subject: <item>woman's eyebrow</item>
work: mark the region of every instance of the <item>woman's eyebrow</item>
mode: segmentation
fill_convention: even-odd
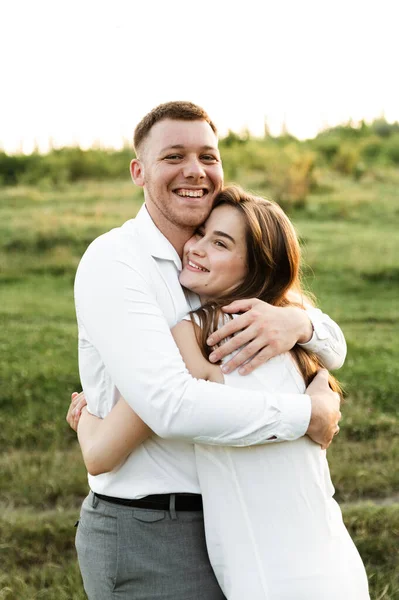
[[[213,234],[219,236],[224,237],[228,239],[235,244],[235,240],[232,236],[222,231],[217,230],[213,231]]]

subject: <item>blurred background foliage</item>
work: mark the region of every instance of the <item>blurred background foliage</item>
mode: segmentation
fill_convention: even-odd
[[[337,172],[359,179],[365,176],[378,176],[378,167],[399,166],[399,123],[389,123],[383,117],[367,124],[363,121],[355,126],[352,122],[322,131],[315,139],[300,141],[287,132],[277,137],[271,136],[266,125],[264,138],[253,138],[246,130],[240,134],[231,131],[221,140],[220,147],[223,156],[227,180],[240,180],[240,175],[247,170],[260,173],[264,178],[264,185],[270,189],[274,197],[288,203],[303,203],[310,191],[318,186],[316,167],[328,167]],[[126,146],[119,151],[104,149],[100,147],[83,150],[77,146],[55,149],[44,155],[37,150],[29,155],[0,153],[0,185],[18,185],[59,186],[88,179],[105,180],[126,179],[126,166],[132,155],[131,147]]]
[[[131,184],[128,167],[133,154],[130,147],[115,151],[96,148],[85,150],[78,148],[55,149],[47,154],[9,155],[0,152],[0,381],[0,506],[3,512],[0,521],[0,599],[17,600],[39,599],[80,600],[84,598],[74,550],[74,525],[88,484],[74,433],[66,426],[65,415],[71,391],[80,389],[77,361],[77,332],[73,302],[73,280],[80,257],[93,238],[135,216],[143,200],[142,191]],[[370,124],[347,124],[324,131],[312,140],[299,141],[287,132],[275,138],[266,130],[263,139],[251,137],[248,132],[229,132],[220,145],[227,182],[235,182],[259,194],[276,199],[290,215],[298,231],[304,255],[303,272],[306,286],[315,294],[322,308],[342,326],[348,343],[347,363],[337,374],[346,390],[341,433],[328,452],[336,494],[348,527],[365,561],[373,600],[399,600],[399,475],[398,396],[399,368],[399,124],[379,119]]]

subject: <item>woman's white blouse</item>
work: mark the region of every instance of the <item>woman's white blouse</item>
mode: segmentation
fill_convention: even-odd
[[[211,562],[219,582],[228,600],[362,600],[369,600],[367,580],[361,559],[343,523],[340,508],[333,498],[334,488],[331,480],[325,451],[305,436],[295,441],[244,448],[219,447],[208,445],[195,445],[197,471],[203,498],[207,546]],[[274,358],[245,377],[235,372],[225,376],[225,383],[230,386],[277,392],[304,393],[305,383],[291,355],[287,353]]]

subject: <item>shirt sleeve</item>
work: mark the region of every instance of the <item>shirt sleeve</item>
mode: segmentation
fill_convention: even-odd
[[[307,308],[306,311],[313,325],[313,334],[311,339],[307,342],[303,344],[297,344],[302,347],[316,354],[327,369],[337,369],[342,366],[346,358],[347,348],[345,338],[341,329],[329,316],[323,313],[320,309],[314,308]]]
[[[75,282],[75,299],[78,321],[83,328],[88,342],[101,360],[106,372],[123,397],[135,411],[151,428],[160,437],[217,445],[242,446],[260,444],[270,441],[292,440],[304,435],[309,425],[311,410],[310,398],[305,394],[287,394],[247,391],[193,378],[187,370],[156,298],[154,288],[136,265],[134,258],[100,238],[89,247],[79,266]],[[84,369],[80,368],[84,388]],[[93,411],[88,397],[89,409]]]

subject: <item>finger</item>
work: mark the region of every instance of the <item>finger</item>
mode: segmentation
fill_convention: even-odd
[[[82,398],[85,401],[84,391],[79,393],[75,392],[71,395],[71,401],[70,408],[73,409],[82,401]]]
[[[227,374],[239,367],[243,368],[244,364],[248,362],[252,359],[257,355],[260,349],[257,340],[254,340],[253,342],[244,346],[241,351],[234,355],[229,361],[224,364],[222,368],[222,372]]]
[[[69,406],[67,412],[66,419],[69,423],[68,419],[72,417],[72,414],[75,407],[75,404],[72,400]]]
[[[69,410],[72,412],[74,411],[77,406],[78,406],[80,401],[79,398],[76,398],[72,401],[71,402]]]
[[[228,305],[222,307],[223,311],[230,313],[236,313],[245,312],[251,309],[256,304],[260,301],[256,298],[252,298],[248,299],[238,300],[233,302]]]
[[[83,400],[85,403],[85,395],[83,391],[79,393],[78,393],[74,398],[71,403],[72,404],[76,406],[80,402]]]
[[[87,404],[86,398],[83,392],[81,392],[75,399],[75,404],[76,406],[79,405],[83,406]]]
[[[251,321],[247,314],[243,314],[231,320],[227,323],[214,332],[207,340],[207,344],[211,346],[215,345],[219,343],[226,338],[233,335],[238,332],[250,326]]]
[[[77,408],[81,409],[80,410],[85,406],[87,405],[87,402],[85,397],[81,397],[76,407]]]
[[[74,418],[72,413],[72,409],[70,408],[66,416],[66,420],[69,425],[73,428],[73,424]]]
[[[278,352],[276,351],[275,347],[269,345],[264,348],[259,352],[248,362],[240,367],[238,371],[240,375],[246,375],[250,373],[257,368],[272,358],[277,355]]]
[[[85,409],[85,405],[83,407],[75,412],[75,411],[68,416],[70,417],[66,419],[71,428],[76,432],[77,432],[79,422],[84,409]]]
[[[248,346],[250,342],[254,342],[256,337],[255,332],[251,332],[251,328],[248,328],[238,333],[233,337],[222,344],[217,348],[210,354],[209,359],[212,362],[216,362],[221,359],[235,351],[244,346]],[[252,354],[248,354],[247,358],[251,358]],[[260,348],[258,346],[256,350],[257,352]]]
[[[327,369],[321,368],[323,369],[319,369],[316,374],[315,379],[319,379],[321,381],[328,381],[329,373]]]
[[[68,424],[72,430],[73,429],[76,433],[77,431],[77,422],[73,419],[69,419],[71,420],[67,420]]]
[[[71,396],[71,402],[67,412],[66,419],[69,425],[74,428],[72,421],[74,420],[75,414],[79,414],[81,410],[87,403],[85,397],[84,392],[79,393],[75,392]]]
[[[80,398],[77,404],[75,406],[73,410],[72,414],[80,414],[80,413],[83,408],[83,407],[87,405],[86,399],[84,396]]]
[[[328,381],[328,371],[325,369],[320,369],[315,376],[307,388],[309,394],[326,391],[328,390],[331,391]]]

